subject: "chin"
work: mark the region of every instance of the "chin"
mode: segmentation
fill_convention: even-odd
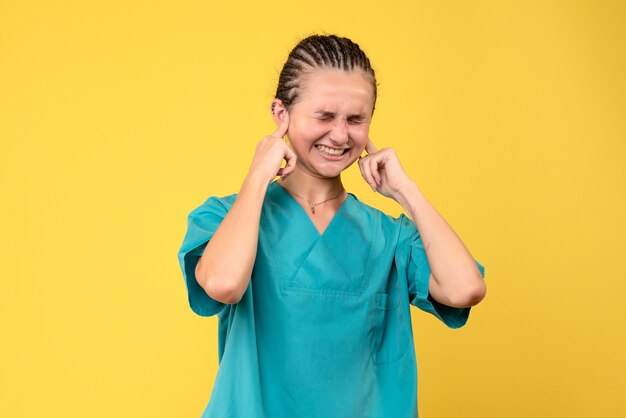
[[[319,167],[316,168],[316,171],[319,176],[323,178],[334,178],[338,177],[347,169],[354,163],[354,161],[349,164],[340,168],[333,167],[329,167],[325,168]]]

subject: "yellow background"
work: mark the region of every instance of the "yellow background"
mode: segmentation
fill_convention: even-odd
[[[104,1],[0,1],[0,258],[1,296],[0,417],[199,417],[209,398],[217,367],[217,318],[199,318],[190,311],[176,255],[186,228],[186,215],[209,196],[236,193],[247,169],[256,142],[274,130],[269,111],[280,67],[298,39],[316,32],[338,33],[356,40],[368,53],[377,72],[380,94],[371,134],[377,146],[394,146],[407,170],[485,268],[488,297],[472,311],[467,327],[454,331],[414,308],[413,316],[419,371],[420,414],[424,417],[626,417],[624,218],[626,211],[626,9],[623,1],[320,1],[306,2]],[[364,201],[397,216],[399,205],[371,193],[353,166],[345,184]]]

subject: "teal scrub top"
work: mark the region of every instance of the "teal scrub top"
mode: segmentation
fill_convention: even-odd
[[[237,196],[211,197],[189,214],[187,232],[178,256],[185,280],[191,309],[200,316],[219,315],[218,345],[219,366],[210,400],[202,417],[334,418],[358,417],[363,418],[417,417],[417,371],[411,325],[410,304],[434,315],[452,329],[466,324],[470,309],[447,307],[429,297],[428,285],[430,270],[421,237],[414,223],[404,215],[395,219],[359,201],[353,194],[349,194],[324,232],[320,234],[305,211],[283,187],[275,182],[269,185],[262,208],[257,254],[249,286],[238,304],[223,304],[209,297],[196,281],[195,267],[207,244]],[[476,261],[483,278],[485,268]]]

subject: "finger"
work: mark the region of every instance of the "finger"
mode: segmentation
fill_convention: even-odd
[[[373,154],[377,152],[378,151],[376,147],[373,143],[371,139],[368,138],[368,142],[366,144],[365,149],[368,154]]]
[[[379,159],[375,157],[369,159],[369,162],[370,172],[372,176],[376,182],[376,183],[379,187],[381,183],[381,179],[379,171]]]
[[[287,133],[289,124],[289,116],[288,112],[285,112],[285,117],[284,117],[274,133],[273,132],[272,136],[278,138],[283,138],[286,133]]]
[[[364,179],[370,186],[375,193],[376,191],[376,183],[371,173],[371,168],[368,159],[361,159],[359,162],[361,172],[362,176]]]
[[[286,163],[285,167],[281,168],[278,175],[282,176],[284,178],[292,172],[295,168],[297,160],[297,156],[290,148],[286,146],[285,157],[284,156]]]
[[[288,174],[292,172],[295,168],[296,167],[297,157],[295,153],[293,152],[291,148],[287,147],[286,146],[287,151],[285,156],[286,164],[285,169],[285,173],[283,174]]]

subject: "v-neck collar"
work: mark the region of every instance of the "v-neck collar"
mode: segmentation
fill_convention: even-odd
[[[348,204],[348,200],[355,199],[357,198],[351,193],[347,192],[348,195],[341,204],[324,230],[321,232],[317,229],[313,221],[308,213],[289,192],[276,181],[274,181],[269,186],[278,189],[279,193],[283,195],[285,201],[289,202],[289,204],[297,206],[296,212],[300,213],[300,216],[306,218],[307,224],[314,232],[318,238],[324,237],[331,228],[337,221],[337,218],[343,216],[342,213]]]
[[[289,192],[280,185],[271,183],[268,188],[261,216],[261,226],[259,240],[263,253],[267,254],[272,265],[272,271],[279,277],[277,281],[284,290],[301,291],[330,295],[348,296],[361,294],[366,283],[365,278],[371,269],[373,260],[372,253],[376,239],[376,217],[374,213],[360,206],[357,197],[349,193],[323,232],[319,232],[307,212]]]

